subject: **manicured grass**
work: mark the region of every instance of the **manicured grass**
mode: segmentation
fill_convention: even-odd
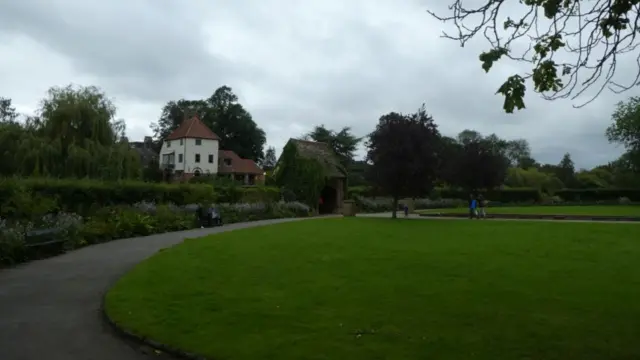
[[[533,206],[511,207],[488,207],[486,212],[497,214],[529,214],[552,215],[587,215],[610,216],[640,216],[640,206],[635,206],[631,205],[627,206],[622,205],[610,206],[604,206],[593,205],[589,206]],[[428,214],[429,213],[468,213],[468,208],[453,208],[449,209],[437,209],[419,210],[418,213]]]
[[[311,220],[231,232],[194,240],[166,250],[140,264],[113,287],[106,297],[106,310],[113,320],[134,332],[177,347],[219,359],[448,359],[504,360],[519,359],[571,360],[640,359],[640,265],[640,224],[512,222],[486,222],[343,218]]]

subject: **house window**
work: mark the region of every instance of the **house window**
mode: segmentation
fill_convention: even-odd
[[[227,166],[231,166],[231,159],[227,158],[224,159],[224,164]]]
[[[183,145],[183,139],[180,139],[180,145]]]
[[[179,154],[178,157],[178,162],[181,163],[183,162],[183,154]]]
[[[170,148],[171,146],[171,142],[170,141],[166,141],[167,148]]]
[[[214,157],[211,153],[210,155],[209,153],[208,158],[209,163],[214,163]]]
[[[200,162],[200,154],[195,154],[195,162],[198,163]]]
[[[197,146],[201,145],[201,139],[196,139],[195,141],[195,145],[199,145]]]

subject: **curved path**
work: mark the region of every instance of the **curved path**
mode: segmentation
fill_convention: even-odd
[[[0,270],[0,360],[139,360],[159,357],[154,352],[126,342],[114,336],[110,328],[104,325],[100,308],[103,294],[117,279],[133,266],[163,248],[179,243],[184,239],[238,229],[306,219],[279,219],[227,225],[210,229],[200,229],[119,240],[88,247],[49,259],[32,262],[10,269]]]

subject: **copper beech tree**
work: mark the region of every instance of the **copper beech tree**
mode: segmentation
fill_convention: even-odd
[[[416,113],[407,115],[394,112],[385,115],[380,118],[375,130],[370,134],[366,143],[367,154],[366,159],[371,165],[368,170],[368,177],[375,186],[393,197],[394,208],[392,217],[395,218],[400,197],[415,197],[427,195],[433,188],[436,179],[439,166],[440,134],[432,117],[427,114],[424,105]]]

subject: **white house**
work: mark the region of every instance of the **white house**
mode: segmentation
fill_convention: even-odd
[[[241,158],[234,152],[219,149],[220,137],[208,128],[198,117],[194,116],[184,122],[164,140],[158,158],[161,169],[172,169],[175,179],[182,180],[187,180],[194,176],[218,174],[248,185],[252,185],[264,182],[264,172],[253,160]]]
[[[219,148],[219,143],[220,137],[214,133],[196,116],[186,120],[163,141],[159,156],[160,168],[164,169],[168,168],[173,170],[176,177],[184,179],[205,174],[218,174]]]

